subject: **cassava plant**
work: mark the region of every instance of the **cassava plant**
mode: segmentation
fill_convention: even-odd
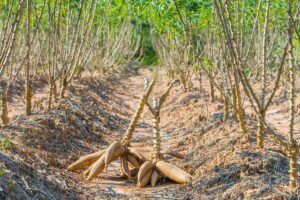
[[[31,0],[27,0],[27,36],[26,40],[27,44],[27,60],[25,72],[26,79],[25,88],[25,96],[26,106],[25,111],[26,109],[26,115],[30,115],[32,112],[32,89],[31,91],[32,86],[30,77],[31,61],[31,18],[31,12],[32,2]]]
[[[296,70],[295,64],[295,60],[293,50],[294,52],[293,34],[294,36],[294,27],[292,19],[293,18],[292,11],[292,2],[293,1],[289,0],[287,1],[288,5],[288,17],[289,15],[288,22],[288,41],[289,47],[288,51],[289,59],[289,104],[290,102],[289,109],[289,122],[288,143],[288,156],[290,160],[290,187],[293,188],[297,188],[298,168],[297,160],[299,151],[299,146],[295,140],[294,137],[295,115],[295,68]]]
[[[135,113],[123,138],[121,141],[116,141],[109,145],[107,149],[98,151],[94,153],[81,157],[80,159],[68,166],[68,170],[72,170],[71,171],[88,167],[84,174],[89,181],[97,177],[111,162],[120,158],[121,160],[121,167],[124,172],[130,179],[145,160],[144,156],[136,150],[129,146],[137,123],[143,111],[145,105],[152,91],[156,81],[158,75],[154,75],[152,80],[148,87],[145,87],[145,91],[140,100],[138,108]],[[129,163],[130,163],[137,169],[129,170]]]
[[[191,182],[191,177],[189,174],[178,167],[164,160],[163,155],[168,154],[175,157],[181,158],[183,157],[180,153],[171,151],[164,151],[163,154],[161,150],[160,129],[159,125],[160,121],[160,112],[163,104],[166,100],[168,96],[173,85],[173,81],[167,89],[159,99],[153,97],[153,107],[147,102],[146,104],[150,111],[153,117],[152,125],[153,133],[153,148],[152,161],[145,161],[141,166],[138,172],[137,179],[137,186],[142,187],[146,186],[150,182],[153,187],[156,185],[158,180],[163,176],[159,175],[162,174],[165,176],[178,183],[187,183]]]

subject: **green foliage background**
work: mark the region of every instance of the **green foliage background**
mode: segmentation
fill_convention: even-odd
[[[151,41],[151,33],[160,34],[167,34],[171,38],[182,38],[186,37],[187,31],[191,34],[195,35],[196,40],[198,35],[207,32],[207,30],[214,30],[217,25],[215,18],[215,14],[213,6],[213,0],[122,0],[94,0],[96,3],[96,18],[94,26],[96,27],[100,25],[102,21],[106,21],[113,32],[125,19],[130,19],[134,25],[142,25],[142,38],[143,45],[142,63],[148,65],[158,63],[158,59]],[[53,8],[61,3],[62,15],[60,23],[65,24],[68,18],[67,13],[69,4],[71,12],[78,12],[80,7],[80,0],[32,0],[34,7],[32,17],[33,19],[40,14],[44,4],[47,4],[45,15],[42,20],[40,29],[51,30],[47,16],[48,14],[52,14]],[[245,35],[250,35],[252,30],[252,26],[259,0],[231,0],[234,25],[237,29],[238,24],[243,24]],[[270,27],[275,29],[280,34],[285,35],[287,27],[287,5],[285,0],[271,1],[270,20]],[[4,23],[7,19],[10,6],[13,3],[12,13],[16,11],[18,6],[18,1],[4,0],[0,0],[0,28],[6,27]],[[266,2],[263,0],[261,6],[261,11],[259,17],[259,28],[262,28],[265,14]],[[84,1],[84,7],[83,12],[89,12],[87,5],[88,1]],[[296,11],[297,7],[297,1],[293,1],[294,5],[293,10]],[[108,2],[111,2],[107,14],[106,9]],[[36,20],[32,20],[32,26],[35,26]],[[241,17],[242,13],[245,13],[244,18]],[[26,20],[24,16],[23,21],[24,24]],[[238,8],[241,11],[237,12]]]

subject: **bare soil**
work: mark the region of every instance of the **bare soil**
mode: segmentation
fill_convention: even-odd
[[[249,103],[245,102],[247,109],[247,125],[250,137],[250,143],[243,139],[237,122],[232,118],[226,122],[222,121],[223,105],[218,94],[214,103],[209,102],[209,85],[208,80],[204,78],[204,85],[205,91],[200,91],[196,80],[194,80],[194,87],[191,92],[184,93],[179,84],[175,86],[162,110],[161,120],[162,148],[175,150],[185,155],[184,160],[166,158],[171,162],[176,164],[193,175],[193,183],[189,185],[178,185],[167,179],[161,180],[156,188],[148,186],[142,189],[136,188],[135,181],[122,178],[119,163],[115,162],[98,178],[91,182],[85,181],[81,172],[69,172],[65,168],[82,155],[104,148],[111,142],[121,138],[124,133],[137,106],[138,101],[143,89],[144,77],[150,77],[152,73],[148,70],[143,70],[138,74],[129,74],[124,77],[120,77],[116,75],[96,76],[85,75],[81,80],[75,80],[69,88],[67,98],[58,102],[53,109],[47,111],[47,90],[46,83],[36,85],[38,95],[34,95],[35,109],[33,115],[27,117],[23,114],[22,82],[18,82],[13,88],[13,95],[10,99],[11,123],[7,127],[0,130],[0,137],[8,138],[13,142],[13,146],[0,150],[0,199],[181,199],[298,199],[299,190],[290,191],[288,187],[288,175],[289,165],[287,157],[279,145],[269,135],[265,136],[265,150],[256,149],[256,120],[249,108]],[[268,122],[274,126],[283,136],[287,136],[288,124],[288,100],[282,87],[276,96],[267,117]],[[136,130],[133,143],[145,152],[151,151],[152,146],[151,117],[146,107],[143,116]],[[165,90],[169,79],[162,73],[153,95],[159,95]],[[298,139],[300,134],[300,101],[298,92],[296,128]]]

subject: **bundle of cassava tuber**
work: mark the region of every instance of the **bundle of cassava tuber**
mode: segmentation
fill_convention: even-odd
[[[83,174],[89,182],[98,176],[104,169],[107,169],[109,164],[119,158],[120,160],[121,169],[124,175],[130,179],[137,179],[137,185],[140,187],[144,187],[151,179],[151,185],[154,187],[161,176],[161,174],[178,183],[187,183],[191,181],[191,178],[189,174],[172,164],[167,162],[162,159],[163,155],[170,155],[181,159],[184,157],[180,153],[172,151],[160,151],[159,127],[158,126],[159,112],[162,104],[168,95],[172,85],[171,83],[166,92],[162,96],[158,105],[152,109],[148,102],[149,97],[153,89],[158,76],[156,74],[150,83],[146,79],[144,92],[140,100],[139,105],[123,138],[121,141],[116,141],[110,144],[107,149],[101,150],[84,156],[80,158],[75,162],[69,165],[67,169],[71,171],[83,169],[86,169]],[[130,144],[136,125],[146,104],[154,115],[154,119],[157,119],[153,128],[155,134],[153,159],[149,158],[142,153]]]

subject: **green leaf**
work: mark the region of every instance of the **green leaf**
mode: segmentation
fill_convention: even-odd
[[[9,148],[13,146],[13,142],[7,138],[0,138],[0,150],[3,150]]]
[[[4,175],[6,173],[4,169],[0,169],[0,176]]]

